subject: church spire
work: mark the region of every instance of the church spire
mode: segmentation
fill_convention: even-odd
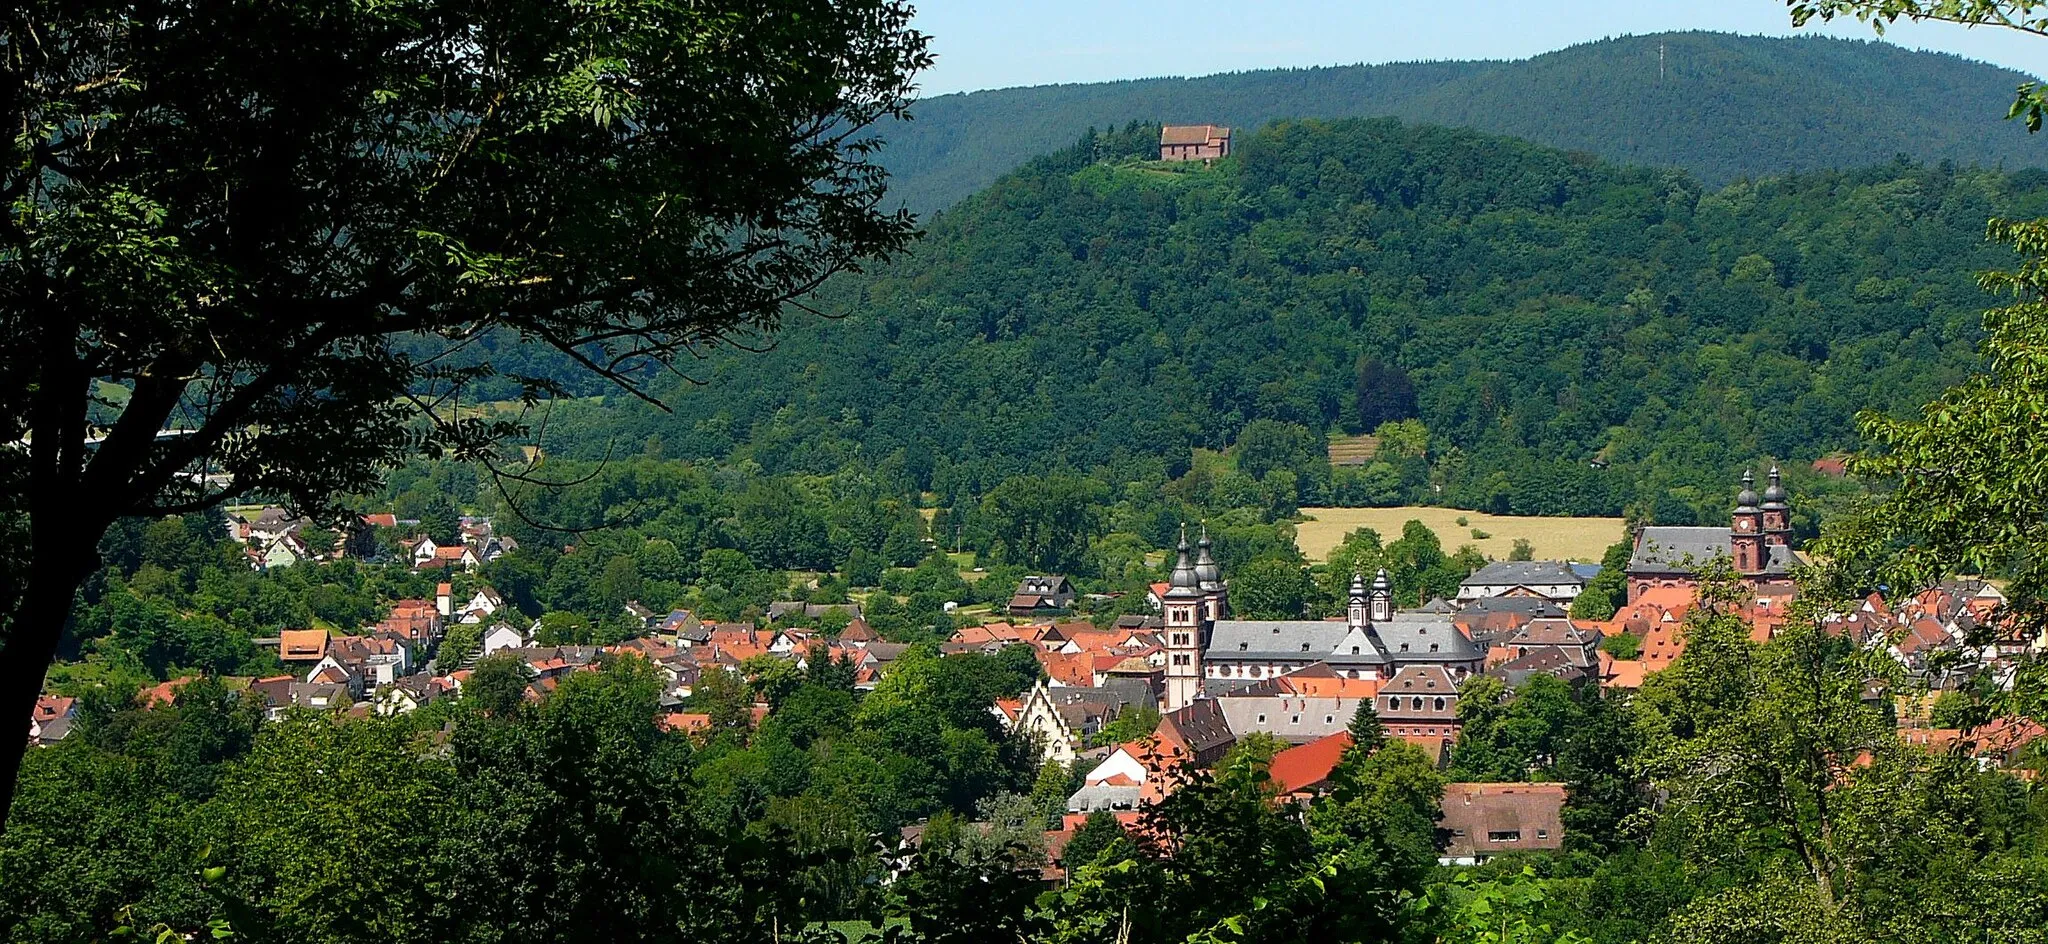
[[[1169,596],[1180,596],[1197,595],[1199,591],[1199,581],[1196,575],[1196,571],[1190,559],[1190,546],[1187,539],[1185,522],[1180,529],[1176,560],[1169,579],[1170,588],[1168,592]]]
[[[1204,522],[1197,546],[1198,552],[1194,564],[1194,572],[1198,587],[1205,591],[1213,591],[1221,588],[1220,567],[1212,556],[1212,543]]]

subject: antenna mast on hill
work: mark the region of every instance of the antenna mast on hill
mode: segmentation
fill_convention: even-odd
[[[1665,43],[1660,42],[1659,49],[1659,72],[1660,84],[1664,82],[1665,78]]]

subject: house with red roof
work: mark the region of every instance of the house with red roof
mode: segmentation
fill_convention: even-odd
[[[1354,741],[1348,731],[1341,731],[1307,743],[1286,749],[1275,755],[1269,769],[1269,781],[1283,800],[1304,801],[1327,791],[1332,773]]]

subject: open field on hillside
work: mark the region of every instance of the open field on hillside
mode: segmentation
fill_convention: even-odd
[[[1330,439],[1327,447],[1329,460],[1332,465],[1364,465],[1372,461],[1377,452],[1379,445],[1378,437],[1366,434],[1351,436],[1334,436]]]
[[[1499,516],[1439,507],[1406,506],[1386,508],[1302,508],[1305,519],[1297,527],[1297,546],[1311,559],[1320,560],[1350,532],[1361,527],[1373,528],[1387,541],[1398,539],[1407,520],[1419,520],[1435,532],[1448,552],[1469,543],[1490,559],[1507,559],[1515,538],[1526,538],[1532,543],[1536,559],[1560,559],[1599,562],[1606,548],[1623,537],[1624,523],[1622,518],[1583,518]],[[1474,529],[1488,533],[1487,539],[1475,539],[1471,534]],[[1456,522],[1461,516],[1468,522],[1462,526]]]

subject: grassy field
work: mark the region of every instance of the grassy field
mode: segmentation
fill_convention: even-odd
[[[1358,435],[1356,436],[1333,436],[1328,443],[1328,457],[1332,465],[1365,465],[1372,461],[1377,452],[1379,445],[1378,438],[1371,435]]]
[[[1622,518],[1582,518],[1498,516],[1446,508],[1409,506],[1388,508],[1302,508],[1301,512],[1307,519],[1298,525],[1297,544],[1306,556],[1319,561],[1351,531],[1361,527],[1373,528],[1387,541],[1397,540],[1407,520],[1419,520],[1437,534],[1447,552],[1469,543],[1490,559],[1506,559],[1516,538],[1527,538],[1533,545],[1535,558],[1599,562],[1606,548],[1623,537],[1624,523]],[[1471,534],[1474,529],[1488,533],[1488,538],[1476,539]]]

